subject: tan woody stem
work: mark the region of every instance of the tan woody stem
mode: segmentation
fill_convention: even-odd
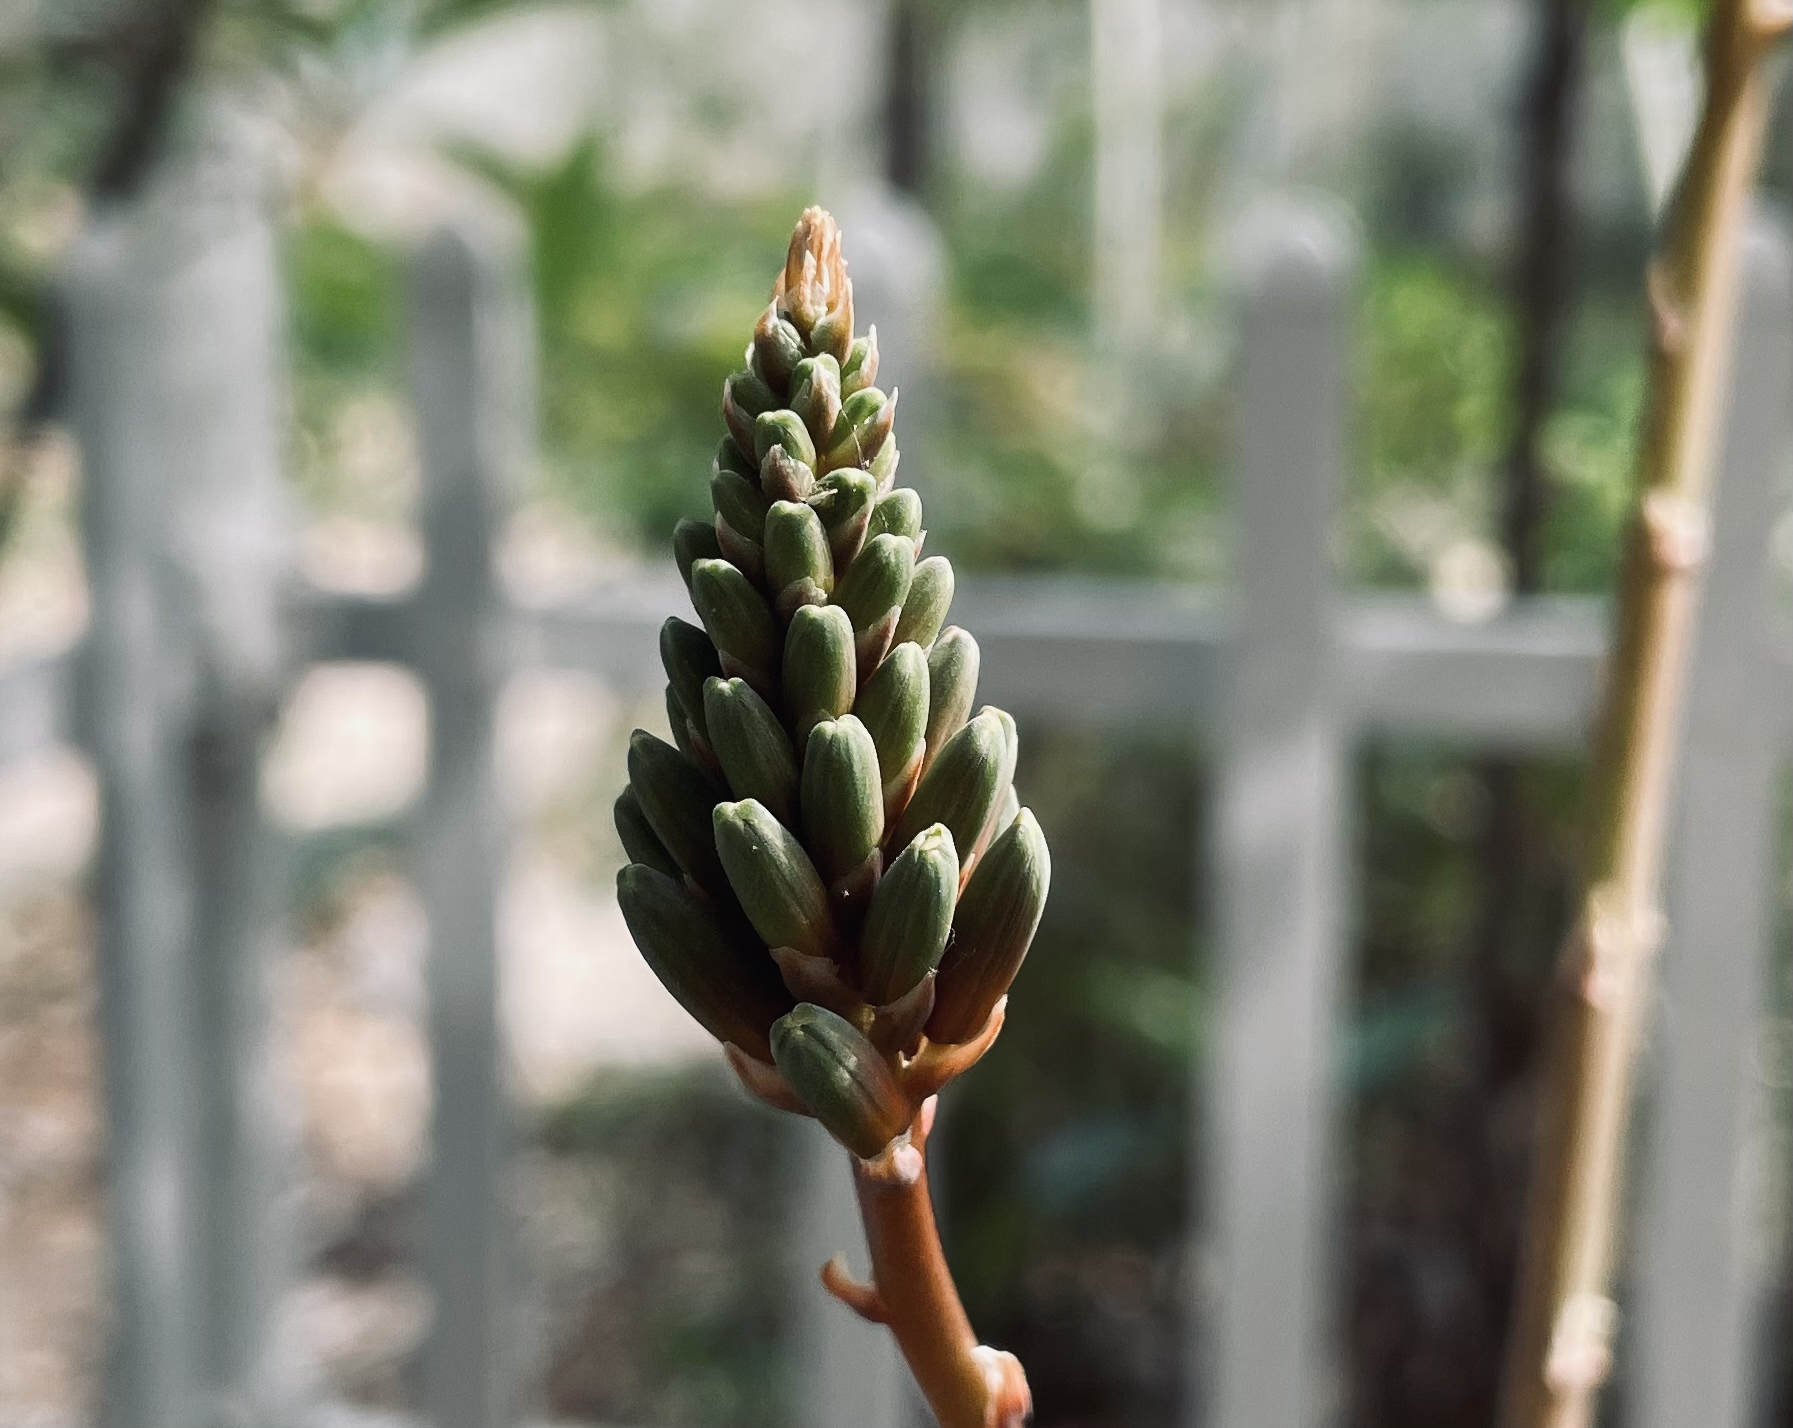
[[[888,1325],[941,1428],[1022,1428],[1032,1407],[1021,1364],[1011,1355],[979,1345],[957,1294],[940,1242],[926,1176],[925,1147],[937,1102],[927,1099],[910,1133],[872,1161],[854,1159],[854,1175],[875,1283],[861,1286],[848,1279],[838,1259],[823,1269],[823,1282],[832,1293],[865,1318]]]
[[[1590,774],[1585,891],[1575,926],[1563,949],[1545,1074],[1540,1130],[1515,1318],[1508,1348],[1501,1414],[1502,1428],[1586,1428],[1610,1366],[1615,1311],[1609,1292],[1635,1052],[1662,926],[1658,900],[1664,833],[1698,572],[1704,557],[1709,489],[1728,379],[1740,234],[1759,157],[1770,98],[1761,58],[1789,25],[1789,8],[1759,0],[1716,0],[1707,39],[1705,103],[1682,181],[1648,280],[1655,328],[1635,511],[1621,576],[1615,642]]]

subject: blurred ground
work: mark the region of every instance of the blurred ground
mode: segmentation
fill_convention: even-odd
[[[501,707],[501,777],[522,835],[507,883],[501,933],[507,1075],[526,1146],[549,1134],[515,1166],[519,1249],[551,1407],[590,1421],[749,1422],[706,1357],[664,1348],[663,1336],[720,1314],[728,1327],[709,1356],[735,1356],[741,1315],[766,1326],[779,1285],[729,1273],[743,1246],[776,1245],[777,1234],[735,1220],[769,1213],[776,1136],[719,1076],[708,1040],[665,994],[633,949],[607,886],[619,857],[607,817],[628,728],[664,715],[623,706],[581,677],[537,675],[517,681]],[[316,667],[293,692],[266,767],[268,809],[293,841],[302,883],[301,909],[275,983],[283,1075],[296,1092],[303,1252],[310,1265],[287,1305],[289,1348],[335,1395],[377,1408],[406,1406],[430,1306],[415,1269],[416,1180],[427,1153],[430,1088],[423,1020],[427,929],[396,840],[423,778],[427,732],[422,694],[407,672],[372,665]],[[89,1422],[104,1333],[104,1177],[90,924],[79,891],[95,835],[95,787],[79,757],[59,750],[0,770],[0,1422],[30,1428]],[[82,618],[66,476],[37,484],[18,555],[0,568],[0,627],[33,642],[5,654],[42,653]],[[405,584],[405,547],[339,524],[307,538],[315,566],[382,589]],[[577,563],[525,525],[508,563],[520,580],[545,590]]]
[[[731,1262],[745,1244],[776,1244],[777,1234],[732,1223],[742,1213],[766,1217],[776,1138],[717,1072],[709,1043],[652,979],[629,942],[613,902],[548,838],[519,852],[508,887],[502,938],[508,1068],[520,1129],[551,1119],[546,1147],[525,1151],[514,1171],[530,1316],[541,1321],[550,1398],[575,1418],[614,1422],[667,1410],[653,1422],[747,1422],[728,1400],[732,1381],[695,1387],[654,1355],[656,1297],[663,1289],[700,1320],[745,1295]],[[428,1139],[429,1070],[422,1028],[427,927],[388,835],[322,855],[318,885],[278,976],[279,1037],[301,1112],[302,1221],[310,1266],[287,1307],[292,1353],[318,1365],[337,1394],[370,1406],[403,1407],[430,1306],[415,1270],[415,1191]],[[94,827],[93,785],[78,760],[60,753],[6,771],[0,800],[0,1256],[0,1421],[23,1428],[88,1422],[104,1323],[103,1143],[98,1103],[91,927],[77,890]],[[314,836],[349,814],[396,812],[422,764],[421,712],[409,683],[385,670],[341,669],[316,672],[297,694],[269,782],[275,804],[311,820]],[[610,749],[622,711],[544,683],[514,691],[505,719],[529,732],[515,747],[564,753],[568,742]],[[701,1400],[689,1413],[659,1401],[662,1389]],[[532,771],[524,767],[510,785],[527,789]]]
[[[102,1190],[89,927],[85,913],[71,892],[40,889],[21,898],[15,889],[0,925],[0,1419],[23,1428],[85,1422],[104,1332]]]

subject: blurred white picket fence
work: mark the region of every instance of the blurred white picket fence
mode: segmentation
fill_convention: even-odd
[[[672,570],[544,610],[506,603],[491,554],[530,434],[530,327],[514,263],[498,245],[443,231],[414,258],[409,323],[427,569],[414,593],[387,599],[332,596],[298,586],[285,560],[279,468],[281,311],[272,234],[255,197],[198,179],[101,221],[82,241],[67,280],[92,629],[78,655],[0,670],[0,759],[78,739],[101,781],[102,833],[96,878],[115,1306],[103,1421],[121,1428],[349,1421],[328,1404],[295,1403],[272,1349],[271,1308],[296,1267],[280,1149],[285,1108],[269,1086],[267,981],[285,896],[258,809],[258,761],[281,694],[315,660],[399,660],[419,672],[430,697],[429,787],[414,822],[416,875],[432,929],[427,971],[434,1096],[424,1267],[436,1302],[422,1394],[436,1428],[495,1428],[530,1396],[506,1369],[509,1307],[495,916],[506,836],[493,783],[494,701],[507,674],[530,665],[588,670],[621,691],[659,688],[655,630],[683,598]],[[1356,261],[1347,223],[1312,203],[1285,207],[1254,230],[1242,283],[1234,487],[1238,588],[1222,593],[1076,579],[967,580],[954,613],[984,648],[984,695],[1029,718],[1096,724],[1185,722],[1215,734],[1218,965],[1198,1130],[1207,1217],[1190,1231],[1214,1275],[1190,1313],[1188,1422],[1219,1428],[1309,1428],[1326,1420],[1336,1115],[1331,1074],[1353,922],[1346,774],[1355,741],[1370,733],[1440,737],[1507,749],[1577,745],[1595,689],[1605,617],[1587,601],[1525,600],[1480,625],[1450,624],[1419,597],[1365,597],[1334,589],[1330,539],[1350,459],[1348,379]],[[1635,1317],[1622,1348],[1640,1367],[1639,1423],[1652,1428],[1745,1428],[1758,1293],[1749,1263],[1752,1054],[1766,988],[1775,805],[1793,717],[1793,642],[1775,618],[1767,532],[1784,503],[1793,447],[1793,261],[1781,231],[1763,221],[1748,239],[1746,296],[1688,737],[1654,1070],[1654,1127],[1643,1167]],[[810,1293],[796,1348],[798,1421],[808,1428],[898,1428],[916,1415],[882,1338]],[[805,1266],[856,1240],[844,1165],[812,1139],[793,1222]]]

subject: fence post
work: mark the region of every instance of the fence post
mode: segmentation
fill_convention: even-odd
[[[1217,939],[1211,1015],[1214,1054],[1209,1073],[1207,1216],[1218,1273],[1206,1414],[1192,1401],[1188,1418],[1222,1428],[1306,1428],[1318,1421],[1328,1338],[1333,1042],[1346,913],[1341,882],[1343,746],[1335,684],[1335,630],[1330,535],[1346,467],[1354,245],[1346,221],[1321,208],[1303,206],[1262,212],[1247,228],[1235,500],[1235,581],[1240,607],[1219,744],[1216,797]]]
[[[291,1267],[290,1219],[280,1211],[287,1159],[296,1153],[296,1126],[274,1076],[270,1042],[271,976],[283,905],[276,840],[260,813],[260,761],[278,703],[283,667],[278,604],[285,564],[285,504],[279,467],[281,297],[262,154],[237,139],[228,115],[218,114],[213,145],[173,170],[161,198],[173,223],[196,224],[204,253],[165,285],[170,322],[165,353],[180,353],[162,417],[176,444],[169,453],[171,589],[192,659],[192,698],[180,750],[189,824],[192,975],[196,1014],[193,1049],[198,1108],[197,1172],[192,1190],[198,1370],[208,1423],[268,1423],[288,1408],[274,1357],[273,1328],[278,1293]]]
[[[204,141],[181,150],[134,203],[104,217],[79,249],[72,275],[75,422],[82,445],[93,623],[85,658],[83,729],[100,771],[105,806],[98,886],[118,1313],[108,1412],[117,1423],[260,1424],[281,1410],[272,1353],[273,1302],[288,1243],[274,1210],[283,1120],[269,1077],[267,978],[275,918],[266,832],[259,812],[259,757],[278,694],[281,494],[277,454],[278,280],[257,152],[222,113]]]
[[[912,1419],[906,1377],[887,1330],[861,1321],[822,1291],[818,1276],[822,1264],[835,1253],[847,1253],[852,1271],[864,1278],[867,1273],[866,1253],[846,1153],[812,1121],[793,1128],[798,1213],[792,1227],[790,1276],[795,1290],[795,1420],[800,1428],[904,1428]]]
[[[164,601],[168,428],[163,412],[171,314],[160,289],[171,254],[159,255],[135,212],[116,210],[99,214],[72,254],[67,278],[73,422],[83,455],[83,522],[92,624],[82,656],[77,721],[100,780],[101,822],[94,886],[99,1014],[105,1077],[108,1209],[113,1275],[112,1334],[103,1395],[102,1422],[120,1428],[192,1422],[195,1403],[189,1203],[193,1155],[192,987],[185,952],[189,913],[168,638],[170,623]]]
[[[1793,449],[1793,255],[1784,229],[1759,220],[1746,235],[1738,337],[1710,557],[1683,736],[1684,752],[1656,1040],[1657,1061],[1638,1253],[1639,1332],[1627,1358],[1639,1367],[1644,1428],[1742,1428],[1755,1421],[1753,1364],[1759,1291],[1748,1266],[1752,1203],[1748,1154],[1760,1108],[1753,1084],[1760,1026],[1770,981],[1774,825],[1789,722],[1773,679],[1773,582],[1765,536],[1784,504]]]
[[[507,1134],[499,1023],[496,912],[506,852],[493,763],[495,709],[508,657],[503,595],[495,580],[494,545],[530,412],[528,319],[510,257],[458,230],[442,230],[429,239],[414,264],[410,328],[412,389],[423,473],[422,525],[428,565],[415,602],[416,663],[430,698],[429,783],[417,821],[416,863],[430,928],[428,994],[433,1080],[432,1152],[426,1196],[425,1261],[436,1312],[424,1362],[424,1409],[436,1428],[496,1428],[513,1413],[510,1348],[505,1339],[510,1236],[501,1198]]]

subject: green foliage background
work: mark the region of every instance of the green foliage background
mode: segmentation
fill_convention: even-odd
[[[1001,1046],[953,1095],[943,1136],[949,1248],[979,1327],[1029,1361],[1046,1424],[1170,1425],[1186,1371],[1178,1325],[1202,1266],[1188,1258],[1187,1228],[1201,1185],[1194,1082],[1211,910],[1200,898],[1204,787],[1202,752],[1169,710],[1163,727],[1107,732],[1027,725],[1021,781],[1055,849],[1054,897]],[[1243,111],[1212,93],[1176,103],[1167,119],[1166,302],[1179,333],[1144,369],[1111,372],[1090,336],[1091,137],[1087,112],[1066,113],[1033,180],[1000,194],[943,164],[924,198],[942,233],[948,264],[928,476],[947,496],[930,509],[930,542],[967,572],[1040,570],[1168,579],[1224,578],[1230,325],[1214,233],[1217,180]],[[541,342],[542,493],[613,545],[659,555],[678,516],[703,513],[720,379],[738,360],[802,193],[723,201],[682,186],[622,186],[600,136],[538,173],[466,158],[513,198],[526,221]],[[1365,586],[1421,588],[1452,541],[1494,542],[1516,341],[1504,262],[1438,217],[1459,162],[1447,152],[1415,170],[1415,149],[1391,141],[1341,180],[1363,219],[1365,256],[1355,357],[1357,463],[1343,513],[1343,573]],[[1474,749],[1396,743],[1363,750],[1355,770],[1359,914],[1338,1083],[1352,1113],[1345,1179],[1366,1222],[1413,1198],[1426,1153],[1425,1125],[1473,1055],[1464,970],[1483,892],[1478,851],[1488,797]],[[1638,278],[1649,232],[1640,189],[1631,223],[1579,242],[1563,386],[1544,433],[1551,502],[1544,536],[1547,591],[1599,593],[1611,579],[1642,391]],[[312,216],[292,238],[296,343],[307,422],[320,423],[347,386],[377,380],[394,358],[394,259]],[[1556,760],[1520,772],[1541,836],[1524,925],[1537,949],[1555,939],[1574,858],[1575,762]],[[730,1370],[743,1423],[779,1421],[778,1383]],[[606,1153],[627,1122],[601,1111],[617,1092],[594,1088],[585,1153]],[[699,1334],[689,1350],[704,1365],[724,1362]]]
[[[1045,1424],[1169,1425],[1185,1370],[1177,1327],[1204,1269],[1186,1254],[1200,1178],[1193,1076],[1207,973],[1203,750],[1176,710],[1154,727],[1112,731],[1026,725],[1020,780],[1055,849],[1054,897],[1000,1047],[954,1094],[944,1132],[949,1243],[974,1317],[1032,1367]],[[1225,577],[1231,320],[1217,258],[1226,166],[1248,115],[1240,79],[1223,79],[1212,92],[1175,96],[1166,118],[1165,340],[1146,362],[1119,369],[1094,344],[1090,315],[1092,136],[1087,104],[1059,113],[1034,177],[1010,191],[976,181],[943,154],[923,197],[948,259],[928,453],[931,543],[967,573],[1033,570],[1184,581]],[[607,548],[658,560],[677,517],[704,514],[721,379],[739,360],[805,191],[723,199],[691,183],[624,183],[607,134],[593,134],[536,171],[467,151],[460,161],[513,200],[526,238],[540,349],[541,464],[530,497]],[[1364,257],[1354,363],[1357,462],[1342,515],[1341,569],[1363,586],[1420,589],[1453,542],[1493,540],[1516,341],[1504,260],[1451,226],[1447,210],[1466,161],[1429,137],[1389,133],[1332,182],[1361,215]],[[1488,795],[1472,750],[1396,743],[1363,750],[1355,767],[1359,911],[1339,1082],[1354,1115],[1346,1175],[1358,1204],[1403,1192],[1415,1110],[1462,1071],[1466,957],[1481,889],[1476,850]],[[767,1424],[789,1421],[780,1377],[767,1366],[791,1307],[762,1249],[779,1189],[760,1121],[705,1080],[599,1082],[539,1127],[547,1151],[690,1192],[732,1184],[716,1212],[733,1234],[702,1243],[714,1294],[672,1273],[658,1298],[646,1270],[626,1287],[641,1376],[623,1398],[569,1369],[555,1407],[618,1420]],[[403,402],[404,254],[352,233],[315,200],[301,199],[284,234],[296,423],[293,470],[310,510],[402,522],[414,492],[359,480],[341,458],[343,424],[368,401]],[[1639,276],[1649,222],[1639,184],[1635,213],[1578,241],[1565,378],[1544,437],[1551,492],[1544,567],[1549,592],[1599,593],[1611,578],[1641,395]],[[81,65],[25,67],[0,89],[0,320],[24,343],[49,261],[25,236],[56,186],[77,178],[102,126],[104,83]],[[383,58],[506,7],[512,0],[351,0],[335,4],[230,2],[207,41],[212,64],[296,73],[321,67],[349,91],[378,82]],[[1574,762],[1553,760],[1523,770],[1543,831],[1531,934],[1547,946],[1573,864]],[[653,1244],[656,1274],[690,1248],[654,1238],[650,1195],[627,1211]],[[1015,0],[932,10],[943,31]],[[1602,0],[1602,37],[1634,0]],[[1644,0],[1690,18],[1698,0]],[[595,828],[608,816],[596,795],[582,813]],[[594,834],[594,873],[614,850]]]

